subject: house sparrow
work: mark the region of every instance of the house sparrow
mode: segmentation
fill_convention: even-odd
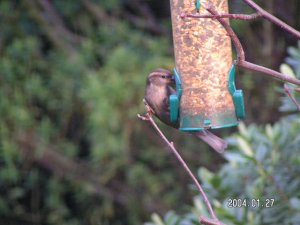
[[[145,99],[149,106],[153,109],[155,116],[159,118],[163,122],[168,125],[177,129],[179,126],[179,122],[172,123],[170,119],[169,102],[169,96],[175,92],[172,86],[175,84],[172,73],[167,70],[159,68],[155,70],[148,75],[145,93]],[[198,138],[202,139],[206,143],[219,153],[223,153],[227,146],[227,142],[207,130],[201,131],[192,131],[188,133],[190,133]]]

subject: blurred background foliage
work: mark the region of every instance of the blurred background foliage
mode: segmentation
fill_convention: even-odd
[[[0,0],[0,7],[0,163],[0,224],[43,224],[48,225],[105,224],[140,224],[149,220],[152,213],[157,212],[180,224],[176,219],[182,219],[184,225],[196,219],[196,212],[202,204],[197,196],[194,201],[197,207],[191,208],[193,197],[197,192],[188,185],[190,181],[153,130],[148,124],[137,119],[136,114],[144,111],[142,101],[146,76],[153,68],[162,67],[172,69],[174,65],[172,44],[169,1],[153,0],[113,0],[109,1],[83,0]],[[246,96],[247,118],[244,125],[240,126],[240,132],[229,138],[231,146],[224,158],[210,152],[208,147],[192,138],[161,125],[163,130],[172,138],[194,171],[201,166],[199,174],[215,203],[218,213],[232,223],[239,224],[282,224],[299,224],[299,176],[299,161],[297,154],[300,147],[298,132],[299,120],[296,115],[288,116],[295,111],[295,106],[282,92],[282,83],[260,75],[241,70],[238,76],[238,86],[244,89]],[[232,25],[237,32],[245,48],[248,60],[277,69],[285,61],[299,75],[300,55],[295,38],[266,21],[256,20],[251,22],[233,21]],[[265,214],[269,214],[268,218],[274,218],[278,211],[233,210],[226,208],[226,197],[240,197],[274,196],[286,218],[281,217],[275,222],[266,222]],[[300,28],[300,2],[296,0],[270,0],[257,2],[266,9],[296,28]],[[232,12],[252,12],[244,3],[237,1],[230,1]],[[272,183],[269,176],[274,178],[286,196],[279,196],[277,186]],[[217,132],[223,136],[229,136],[236,128]],[[165,223],[157,214],[153,214],[154,221],[160,225]],[[171,209],[188,215],[179,216],[173,212],[166,213]]]

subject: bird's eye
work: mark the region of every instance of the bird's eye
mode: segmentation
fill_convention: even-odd
[[[165,79],[166,77],[167,76],[163,76],[161,77]]]

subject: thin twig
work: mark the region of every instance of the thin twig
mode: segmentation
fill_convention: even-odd
[[[244,2],[250,6],[252,8],[258,12],[261,16],[278,26],[285,30],[294,35],[299,39],[300,39],[300,32],[296,30],[287,24],[276,17],[269,13],[263,9],[261,7],[251,0],[244,0]]]
[[[212,14],[221,24],[223,26],[227,33],[231,38],[235,47],[237,54],[237,60],[235,61],[235,65],[251,70],[264,73],[265,74],[269,75],[278,79],[284,81],[298,85],[300,85],[300,80],[297,79],[290,76],[262,66],[249,62],[245,60],[245,54],[241,43],[239,39],[233,30],[230,25],[226,20],[218,16],[220,15],[213,6],[212,4],[208,4],[210,5],[206,6],[206,10]]]
[[[269,75],[278,79],[284,81],[298,85],[300,85],[300,80],[297,79],[289,75],[285,74],[283,74],[274,70],[268,68],[255,64],[245,61],[238,61],[238,60],[234,63],[238,66],[251,70],[263,73]]]
[[[238,62],[239,61],[244,61],[245,59],[245,55],[242,44],[241,43],[239,39],[233,30],[230,25],[225,19],[219,17],[215,18],[219,21],[226,31],[228,35],[229,35],[233,42],[236,49],[237,55]],[[205,9],[212,14],[212,15],[217,16],[219,15],[215,8],[214,10],[213,4],[212,6],[211,4]]]
[[[216,15],[206,14],[198,14],[186,13],[182,13],[180,14],[181,18],[189,17],[192,18],[213,18],[211,19],[224,18],[234,19],[245,20],[252,20],[257,18],[261,16],[259,13],[255,13],[247,15],[248,14],[235,14],[225,13]]]
[[[205,225],[225,225],[225,224],[219,221],[217,221],[213,219],[208,218],[203,216],[200,216],[200,223],[204,224]]]
[[[236,65],[247,69],[263,73],[269,75],[278,79],[284,81],[298,85],[300,85],[300,80],[297,79],[290,76],[286,74],[283,74],[274,70],[255,64],[252,63],[245,60],[245,54],[242,46],[237,36],[233,30],[230,25],[226,20],[222,18],[216,17],[216,19],[220,22],[231,38],[235,47],[237,54],[237,59],[235,62]],[[219,15],[212,5],[209,5],[206,10],[212,14],[212,15],[217,16]]]
[[[235,19],[244,20],[251,20],[255,19],[259,17],[262,17],[268,20],[272,23],[278,26],[299,38],[300,40],[300,32],[295,29],[279,19],[266,11],[263,9],[261,7],[251,0],[244,0],[245,3],[255,10],[257,12],[249,15],[245,14],[229,14],[231,13],[225,14],[220,14],[216,16],[208,15],[207,14],[201,15],[187,13],[183,13],[182,12],[181,17],[202,18],[214,18],[212,19],[223,18]]]
[[[168,140],[160,129],[157,125],[152,116],[153,115],[153,111],[144,99],[144,101],[145,107],[147,112],[144,117],[138,114],[139,118],[146,121],[149,121],[158,133],[161,138],[162,138],[172,151],[172,152],[180,163],[191,178],[199,191],[201,194],[207,207],[212,218],[213,219],[205,220],[205,218],[203,224],[212,225],[220,225],[224,224],[220,222],[216,216],[216,215],[212,208],[211,204],[208,199],[202,187],[195,176],[194,175],[185,162],[175,147],[173,143]],[[214,221],[214,223],[210,222]]]
[[[285,92],[291,99],[297,107],[298,109],[299,112],[300,110],[300,105],[299,103],[294,96],[293,97],[292,91],[288,86],[287,84],[284,84],[284,90]]]

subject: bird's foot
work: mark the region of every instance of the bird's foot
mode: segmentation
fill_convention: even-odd
[[[139,114],[137,114],[138,118],[142,119],[140,120],[148,121],[149,119],[149,117],[147,113],[146,112],[145,116],[143,116]]]
[[[143,102],[145,106],[146,110],[147,111],[145,115],[143,116],[139,114],[137,115],[138,117],[139,118],[145,121],[150,119],[154,114],[154,110],[151,108],[145,99],[143,99]]]
[[[153,109],[149,106],[148,102],[144,99],[143,98],[143,102],[145,106],[147,113],[150,117],[153,117],[151,116],[155,114],[155,113]]]

